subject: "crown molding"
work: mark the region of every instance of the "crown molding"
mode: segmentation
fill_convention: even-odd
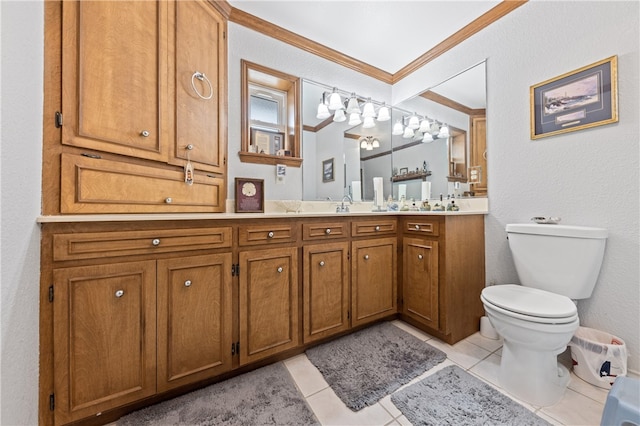
[[[491,24],[529,1],[527,0],[504,0],[500,3],[407,65],[393,74],[385,71],[285,29],[234,7],[225,0],[209,0],[217,9],[224,11],[230,21],[291,45],[318,56],[388,84],[396,83]]]

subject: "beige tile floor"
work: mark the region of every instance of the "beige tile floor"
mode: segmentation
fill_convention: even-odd
[[[347,408],[328,385],[321,374],[311,363],[304,353],[289,359],[284,362],[304,397],[322,425],[338,425],[342,426],[355,425],[412,425],[395,406],[388,395],[376,404],[356,412]],[[510,395],[499,387],[497,377],[501,356],[502,342],[485,338],[477,333],[453,345],[446,344],[401,321],[393,321],[394,324],[446,353],[448,358],[442,363],[428,371],[407,385],[414,383],[447,366],[455,364],[506,394]],[[572,373],[570,384],[562,400],[555,405],[541,408],[517,401],[553,425],[599,425],[607,395],[607,390],[596,387],[580,379]]]

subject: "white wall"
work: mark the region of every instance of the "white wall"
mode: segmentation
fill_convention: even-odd
[[[0,293],[1,325],[0,358],[0,425],[37,425],[38,378],[39,258],[40,231],[35,221],[41,210],[42,117],[43,105],[43,2],[17,2],[0,1],[1,27],[2,84],[1,95],[1,189],[0,208],[1,216],[0,239],[1,280]]]
[[[532,216],[559,216],[565,224],[604,227],[610,231],[600,276],[592,297],[577,304],[582,325],[615,334],[626,341],[630,352],[629,367],[640,371],[640,348],[639,199],[640,195],[639,180],[639,5],[637,1],[615,2],[610,1],[564,2],[531,1],[393,86],[393,98],[397,101],[407,98],[420,90],[487,57],[487,134],[490,213],[485,222],[487,283],[518,282],[503,229],[510,222],[528,222]],[[530,140],[529,86],[614,55],[618,55],[619,123],[536,140]]]

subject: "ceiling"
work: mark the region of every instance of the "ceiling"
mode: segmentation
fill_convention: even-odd
[[[425,0],[403,1],[364,0],[354,1],[317,0],[228,0],[229,5],[365,63],[392,74],[398,71],[500,3],[500,0],[448,1]]]

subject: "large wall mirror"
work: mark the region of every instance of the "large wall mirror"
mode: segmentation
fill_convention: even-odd
[[[423,182],[429,182],[431,199],[449,195],[468,196],[486,196],[486,140],[485,136],[486,98],[485,62],[482,62],[453,76],[445,81],[393,107],[389,121],[377,121],[373,128],[364,128],[363,124],[349,125],[348,120],[336,122],[331,118],[317,119],[317,109],[320,101],[327,91],[328,85],[306,80],[302,82],[303,108],[303,200],[340,200],[347,195],[356,200],[373,201],[373,177],[383,177],[385,198],[392,194],[395,200],[404,195],[408,199],[421,199],[425,193]],[[418,120],[418,127],[409,134],[405,132],[414,114]],[[449,129],[442,133],[443,125]],[[404,130],[399,133],[399,123]]]

